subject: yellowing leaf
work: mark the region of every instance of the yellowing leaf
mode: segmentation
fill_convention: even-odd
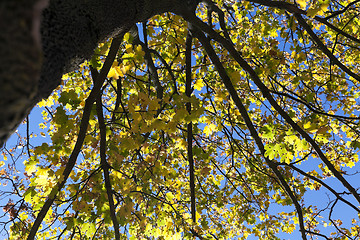
[[[312,133],[316,131],[318,127],[318,125],[309,121],[307,122],[303,125],[304,129],[305,129],[309,132]]]
[[[300,8],[305,9],[307,5],[307,1],[305,0],[297,0],[297,2],[300,6]]]
[[[131,44],[126,44],[125,49],[127,53],[131,53],[133,50],[133,45]]]
[[[145,54],[146,53],[142,50],[142,46],[141,45],[137,45],[135,49],[134,49],[137,57],[138,56],[140,58],[142,58]]]
[[[176,148],[185,150],[187,145],[186,141],[183,139],[179,139],[181,140],[176,141],[175,146]]]
[[[108,76],[106,77],[110,78],[111,77],[115,79],[119,79],[119,77],[123,77],[124,75],[120,67],[113,64],[113,65],[109,71]]]
[[[321,11],[325,12],[326,10],[327,12],[328,7],[330,2],[329,1],[325,1],[325,2],[321,4]]]
[[[132,36],[130,32],[127,32],[124,36],[123,38],[125,42],[126,41],[130,43],[132,42]]]
[[[132,67],[132,65],[123,65],[121,68],[121,72],[124,74],[128,73],[131,69]]]
[[[35,179],[35,183],[36,183],[41,186],[45,186],[49,185],[49,184],[51,181],[51,179],[49,179],[49,174],[48,169],[38,168],[37,174],[37,178]]]
[[[36,166],[36,162],[31,162],[31,163],[26,165],[25,170],[26,171],[28,175],[31,175],[34,171],[35,173],[37,168]]]
[[[48,106],[46,107],[54,105],[54,102],[52,98],[50,96],[48,99],[44,99],[38,103],[38,106],[41,107]]]
[[[204,86],[204,84],[202,79],[200,78],[198,78],[195,83],[194,85],[194,89],[198,90],[199,92]]]
[[[355,166],[355,163],[352,161],[350,161],[346,163],[347,166],[351,168]]]
[[[166,199],[171,202],[172,200],[173,202],[174,196],[172,192],[168,192],[167,194],[166,192]]]
[[[204,131],[203,132],[208,136],[212,134],[216,129],[217,128],[216,125],[211,123],[211,124],[208,125],[204,127]]]

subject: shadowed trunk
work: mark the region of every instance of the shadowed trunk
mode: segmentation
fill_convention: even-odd
[[[40,99],[48,97],[60,83],[62,74],[76,69],[80,63],[89,58],[99,42],[127,31],[136,23],[158,14],[171,11],[180,14],[188,9],[187,2],[194,4],[198,1],[162,0],[105,0],[101,1],[93,0],[55,0],[48,3],[47,0],[18,1],[5,0],[0,5],[0,57],[0,148]],[[38,48],[40,43],[43,49]]]

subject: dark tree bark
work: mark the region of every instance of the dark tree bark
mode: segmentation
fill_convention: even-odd
[[[7,138],[25,117],[29,112],[34,104],[32,101],[36,96],[41,66],[40,26],[41,4],[46,5],[43,1],[31,0],[33,1],[21,0],[18,1],[6,0],[0,3],[0,98],[0,147]]]
[[[76,69],[79,64],[90,57],[99,42],[127,31],[136,23],[161,13],[168,12],[173,12],[180,15],[193,7],[199,1],[195,0],[101,0],[52,0],[48,4],[47,0],[23,0],[19,1],[5,0],[0,5],[0,94],[0,147],[40,100],[48,97],[60,83],[62,74]],[[41,27],[40,32],[39,25],[42,10]]]

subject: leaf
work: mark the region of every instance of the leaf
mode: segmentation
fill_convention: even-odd
[[[321,7],[314,7],[316,8],[312,8],[307,11],[307,15],[310,17],[314,17],[321,9]]]
[[[124,75],[121,69],[118,65],[118,62],[114,61],[114,62],[111,68],[108,73],[108,76],[106,77],[110,78],[119,79],[119,78],[124,76]]]
[[[352,141],[350,145],[352,147],[356,149],[360,149],[360,142],[358,141]]]
[[[129,43],[132,43],[133,39],[133,37],[130,32],[128,32],[124,35],[123,39],[125,39],[123,40]]]
[[[170,202],[172,202],[173,201],[175,197],[174,197],[173,193],[169,192],[167,193],[166,194],[166,199]]]
[[[206,125],[204,128],[203,132],[208,136],[210,136],[217,128],[218,127],[214,124],[210,123],[211,124]]]
[[[263,137],[267,139],[273,140],[275,136],[275,131],[274,127],[273,127],[269,125],[265,125],[260,128],[260,133],[261,131],[262,137]]]
[[[297,0],[297,2],[300,6],[300,8],[305,9],[306,9],[307,4],[307,0]]]
[[[31,187],[27,189],[23,196],[25,201],[28,202],[30,202],[36,194],[35,187]]]
[[[202,79],[200,78],[198,79],[197,79],[194,85],[194,89],[198,90],[199,92],[204,86],[204,84]]]
[[[25,171],[26,171],[28,175],[30,175],[35,172],[36,172],[37,168],[36,166],[37,162],[38,161],[32,160],[29,161],[25,164],[26,168],[25,166]]]
[[[324,134],[328,132],[331,128],[328,126],[324,126],[320,127],[317,131],[316,134]]]
[[[325,10],[326,12],[330,4],[330,0],[323,0],[325,1],[320,1],[321,5],[321,11],[325,12]]]

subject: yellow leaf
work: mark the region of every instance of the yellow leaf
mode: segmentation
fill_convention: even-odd
[[[203,132],[208,136],[213,133],[216,129],[216,125],[211,123],[211,124],[208,125],[204,127],[204,131]]]
[[[125,73],[125,74],[131,70],[132,66],[133,65],[126,65],[122,66],[122,67],[120,71],[123,73],[121,74]]]
[[[135,52],[137,56],[143,57],[145,54],[146,53],[142,50],[142,46],[141,45],[137,45],[135,49]]]
[[[352,161],[350,161],[346,163],[347,166],[351,168],[355,166],[355,163]]]
[[[115,66],[117,67],[112,67],[109,72],[107,77],[109,78],[111,77],[115,79],[119,79],[119,77],[123,77],[124,76],[119,66]]]
[[[52,98],[50,96],[48,99],[44,99],[38,103],[38,105],[39,107],[50,106],[54,105],[54,102]]]
[[[35,173],[37,168],[35,164],[33,165],[32,163],[31,165],[27,165],[25,168],[25,172],[26,171],[28,175],[31,175],[34,171]]]
[[[124,41],[130,42],[131,38],[131,34],[128,32],[124,35],[123,39],[124,37]]]
[[[309,132],[312,133],[316,131],[318,126],[318,125],[309,121],[307,122],[303,125],[304,129],[305,129]]]
[[[125,49],[127,53],[131,53],[133,50],[133,45],[131,44],[126,44],[125,47]]]
[[[185,150],[187,145],[186,141],[183,139],[181,139],[177,141],[176,140],[175,147],[176,148],[180,149]]]
[[[36,183],[41,186],[46,186],[50,182],[48,178],[49,177],[48,170],[49,169],[46,169],[38,168],[37,174],[37,178],[35,180]]]
[[[169,193],[166,193],[166,199],[169,201],[173,201],[174,197],[174,196],[171,192],[167,192]]]
[[[323,12],[327,11],[328,7],[330,3],[330,0],[323,0],[325,1],[320,1],[321,3],[320,7]]]
[[[198,90],[199,92],[204,86],[204,84],[202,79],[200,78],[198,79],[197,79],[194,85],[194,89]]]
[[[297,0],[297,2],[300,6],[300,8],[305,9],[307,5],[306,0]]]

